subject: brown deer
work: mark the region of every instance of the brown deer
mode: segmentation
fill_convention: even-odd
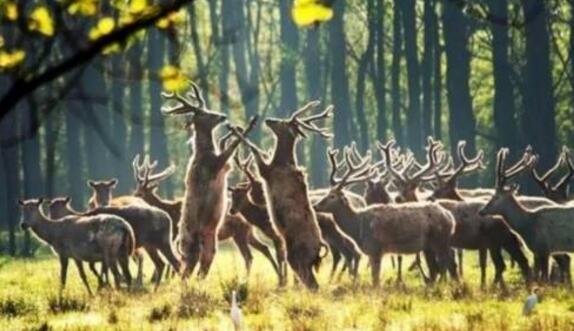
[[[274,134],[276,141],[273,157],[269,161],[265,153],[246,138],[239,130],[230,126],[235,135],[249,147],[255,158],[259,174],[263,178],[265,185],[266,204],[273,223],[275,227],[284,239],[287,251],[287,261],[303,284],[308,288],[314,290],[319,288],[312,268],[319,264],[322,257],[320,253],[321,247],[327,247],[322,239],[320,229],[317,223],[316,216],[309,200],[307,183],[304,171],[297,167],[297,161],[295,153],[295,147],[300,137],[306,137],[306,131],[318,134],[328,138],[327,129],[316,127],[315,122],[327,117],[331,114],[333,107],[329,106],[321,113],[304,117],[303,114],[319,107],[319,101],[309,103],[295,112],[289,119],[266,119],[265,124]]]
[[[564,146],[559,158],[554,166],[541,176],[538,173],[535,167],[535,162],[533,162],[531,169],[531,175],[542,191],[545,197],[557,203],[562,204],[569,202],[569,186],[570,182],[574,176],[574,161],[572,158],[570,150]],[[550,179],[558,170],[562,164],[566,164],[568,168],[568,173],[565,175],[554,185],[550,184]]]
[[[92,294],[82,263],[86,261],[92,263],[102,261],[104,268],[110,267],[117,287],[119,289],[121,276],[117,267],[118,263],[129,288],[131,284],[131,275],[129,269],[129,257],[134,251],[134,234],[130,226],[120,217],[107,214],[92,216],[71,216],[55,221],[45,216],[41,209],[42,199],[19,201],[22,211],[22,221],[21,225],[23,229],[30,228],[39,239],[48,244],[59,258],[60,264],[60,279],[61,291],[66,287],[67,269],[69,259],[75,260],[81,279],[88,292]]]
[[[132,164],[136,183],[136,188],[134,195],[141,198],[151,205],[161,209],[168,213],[172,221],[172,227],[174,231],[173,237],[176,238],[178,234],[178,223],[181,218],[182,200],[178,199],[173,201],[161,198],[157,193],[157,189],[160,183],[171,175],[176,169],[171,166],[156,174],[152,173],[158,162],[150,163],[147,155],[141,164],[139,155],[138,154],[134,159]],[[228,215],[226,215],[223,224],[218,233],[218,240],[222,241],[232,238],[241,253],[246,265],[247,274],[249,274],[251,268],[253,257],[249,245],[260,252],[269,260],[276,271],[278,267],[270,252],[269,248],[257,238],[251,225],[245,222],[244,218]]]
[[[112,179],[110,180],[97,181],[91,180],[86,181],[88,185],[92,190],[92,195],[88,202],[89,209],[93,209],[100,206],[110,206],[112,199],[112,190],[116,187],[118,182],[117,179]]]
[[[194,271],[196,264],[200,262],[199,276],[204,278],[208,273],[217,249],[217,234],[226,213],[226,196],[227,176],[230,169],[229,161],[241,141],[236,139],[223,150],[218,151],[213,138],[213,131],[226,120],[226,115],[207,109],[203,96],[195,83],[191,82],[191,91],[185,96],[174,93],[162,93],[164,99],[176,101],[176,105],[162,107],[162,112],[167,115],[191,115],[191,125],[195,131],[195,136],[193,140],[193,154],[190,158],[186,172],[185,187],[181,218],[179,222],[179,250],[183,258],[182,276],[185,280]],[[244,133],[249,134],[257,119],[253,118]]]
[[[99,207],[84,213],[78,213],[69,206],[69,199],[53,199],[49,207],[51,214],[58,215],[95,216],[102,214],[111,214],[122,218],[130,225],[133,230],[135,238],[135,245],[137,250],[143,249],[147,252],[155,267],[152,280],[156,288],[160,284],[165,264],[161,256],[163,256],[175,270],[179,270],[180,262],[173,249],[171,243],[171,223],[169,215],[163,211],[155,207],[145,204],[135,204],[122,207]],[[143,259],[140,254],[137,259],[138,269],[138,273],[136,279],[136,284],[140,287],[143,283]]]
[[[434,281],[439,272],[442,276],[450,265],[450,238],[454,230],[455,222],[450,212],[436,204],[428,202],[405,203],[398,205],[387,205],[377,204],[361,209],[356,209],[351,206],[341,190],[346,186],[369,179],[372,170],[369,166],[369,158],[365,158],[360,164],[353,164],[348,149],[345,154],[347,166],[347,170],[341,178],[337,179],[335,173],[337,164],[335,151],[330,151],[332,168],[331,175],[331,190],[322,200],[315,205],[316,211],[332,213],[341,228],[351,236],[370,260],[373,284],[378,286],[382,256],[387,253],[404,254],[414,254],[424,251],[431,271],[430,280]]]
[[[509,149],[503,148],[497,153],[496,174],[496,193],[485,206],[480,210],[483,215],[501,215],[513,231],[520,235],[527,246],[535,256],[535,268],[538,278],[544,281],[548,280],[548,257],[554,254],[574,251],[574,224],[571,220],[574,216],[574,207],[564,206],[546,206],[531,210],[526,209],[522,203],[516,199],[517,185],[513,184],[508,185],[508,180],[530,166],[536,156],[524,157],[518,165],[506,170],[505,162]]]

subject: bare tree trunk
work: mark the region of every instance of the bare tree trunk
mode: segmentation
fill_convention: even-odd
[[[129,64],[129,77],[130,81],[129,92],[129,100],[131,125],[129,143],[129,155],[131,156],[145,152],[144,137],[145,114],[142,103],[143,95],[143,85],[142,87],[143,73],[142,58],[143,48],[141,45],[137,44],[132,46],[132,50],[127,54],[127,61]]]
[[[434,99],[434,111],[433,116],[434,136],[440,140],[442,137],[442,92],[443,88],[442,73],[442,59],[443,49],[440,43],[440,33],[439,24],[436,12],[433,10],[431,18],[431,25],[433,32],[432,40],[433,39],[434,56],[433,58],[434,62],[433,66],[434,78],[433,83],[434,91],[433,89]]]
[[[335,147],[339,148],[350,142],[351,138],[351,128],[353,120],[348,83],[346,56],[346,50],[344,23],[343,19],[345,8],[345,1],[337,1],[334,5],[334,12],[336,13],[333,18],[329,23],[330,38],[329,39],[332,60],[331,69],[331,96],[332,102],[335,107],[334,116],[334,131],[335,137],[334,141]]]
[[[406,113],[407,119],[407,144],[417,155],[422,153],[423,140],[421,134],[420,88],[420,74],[418,57],[417,52],[417,38],[416,23],[415,0],[400,0],[401,10],[401,16],[403,24],[405,53],[407,68],[408,98],[409,101]]]
[[[531,144],[540,155],[539,163],[541,168],[549,168],[554,163],[557,150],[556,142],[557,138],[555,116],[555,106],[553,93],[552,70],[550,59],[548,21],[548,15],[545,0],[523,0],[522,4],[524,15],[529,23],[525,25],[526,43],[526,63],[524,75],[525,79],[524,111],[522,121],[526,143]],[[528,189],[534,190],[533,186]]]
[[[27,105],[23,107],[23,111],[20,115],[20,133],[29,137],[20,144],[21,150],[21,162],[23,170],[24,196],[27,198],[36,198],[44,196],[44,190],[43,177],[41,168],[40,141],[40,137],[33,132],[33,127],[37,126],[39,121],[38,110],[38,106],[32,96],[27,101]],[[31,256],[31,251],[30,232],[25,230],[24,242],[20,254],[23,256]]]
[[[82,122],[79,114],[84,110],[79,107],[79,102],[68,99],[66,102],[65,120],[66,120],[66,160],[67,190],[68,194],[72,199],[71,203],[73,207],[80,210],[85,208],[85,197],[84,193],[87,189],[83,172],[85,164],[82,142],[83,130]]]
[[[311,100],[320,98],[324,91],[322,91],[323,74],[321,68],[320,34],[319,36],[320,29],[308,29],[306,35],[306,43],[304,53],[305,75],[307,98]],[[326,155],[320,151],[325,151],[327,147],[326,140],[313,134],[312,141],[311,166],[311,174],[312,184],[316,187],[323,187],[327,185],[327,179],[325,170],[327,166]]]
[[[392,56],[391,79],[392,116],[392,123],[394,136],[398,143],[400,145],[404,143],[403,131],[400,108],[401,91],[400,90],[400,72],[402,48],[402,33],[400,13],[398,2],[402,0],[394,0],[393,11],[393,43]]]
[[[124,55],[118,54],[111,60],[110,67],[112,72],[108,77],[108,83],[110,89],[112,116],[112,133],[118,149],[118,155],[113,155],[113,165],[114,163],[113,175],[119,179],[119,183],[115,191],[118,195],[128,193],[133,182],[131,174],[131,155],[128,155],[128,137],[126,121],[127,121],[127,110],[125,106],[125,98],[126,94],[125,79],[127,72],[125,69]]]
[[[520,147],[513,93],[514,89],[511,79],[511,73],[512,69],[508,58],[509,48],[509,41],[508,28],[506,22],[501,22],[492,24],[493,60],[494,92],[494,122],[497,132],[497,143],[498,147],[509,147],[511,151],[517,151]],[[489,0],[490,13],[495,17],[508,18],[508,2],[505,0]]]
[[[20,166],[18,148],[18,144],[5,144],[6,142],[15,138],[17,134],[18,124],[17,115],[22,109],[22,103],[11,112],[6,115],[0,122],[0,140],[4,143],[2,146],[2,157],[4,168],[5,177],[6,205],[6,218],[8,229],[8,252],[11,256],[15,256],[17,251],[16,234],[17,229],[16,225],[19,218],[19,208],[16,202],[20,197]]]
[[[212,35],[215,39],[214,43],[220,48],[220,69],[218,73],[219,89],[219,96],[220,106],[219,110],[229,115],[229,82],[230,52],[229,50],[233,32],[233,27],[230,26],[231,22],[229,18],[229,5],[224,5],[225,1],[222,2],[219,18],[217,12],[217,0],[209,0],[210,16]]]
[[[432,22],[435,8],[434,5],[434,0],[424,0],[424,12],[423,16],[424,28],[424,49],[422,63],[422,88],[423,92],[422,107],[422,136],[425,137],[432,135],[432,116],[433,112],[432,105],[433,94],[432,87],[432,81],[434,61],[433,60],[434,56],[433,33],[435,33]]]
[[[386,115],[386,75],[385,52],[385,24],[384,20],[385,16],[384,5],[383,1],[375,1],[375,16],[373,29],[375,34],[375,59],[372,64],[371,76],[375,91],[375,95],[377,103],[377,139],[381,141],[386,140],[386,137],[388,125]]]
[[[196,61],[198,72],[199,84],[201,88],[204,92],[203,95],[205,99],[208,106],[210,105],[210,97],[208,79],[208,74],[199,38],[198,26],[198,22],[196,14],[196,6],[189,6],[188,8],[190,19],[190,30],[191,40],[193,47],[194,54]]]
[[[357,121],[359,125],[359,135],[360,139],[358,144],[361,150],[364,151],[369,148],[369,132],[365,112],[365,98],[366,78],[369,67],[373,62],[373,58],[375,43],[375,25],[374,0],[367,0],[368,37],[367,46],[365,52],[361,55],[357,72],[356,95],[356,101],[355,105],[357,117]]]
[[[61,122],[61,115],[59,111],[54,111],[48,115],[44,120],[45,134],[45,148],[46,152],[45,165],[44,191],[47,197],[52,197],[56,194],[55,185],[56,181],[61,182],[60,178],[56,178],[56,156],[59,136],[62,127]]]
[[[475,123],[469,86],[470,66],[470,54],[468,47],[469,32],[467,19],[455,3],[448,1],[444,1],[443,26],[445,45],[447,64],[447,70],[446,75],[448,96],[449,114],[449,128],[451,147],[454,153],[457,144],[459,140],[463,140],[467,141],[467,146],[471,154],[474,154],[476,148],[475,143]]]

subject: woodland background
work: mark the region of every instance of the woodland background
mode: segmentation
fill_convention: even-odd
[[[171,30],[150,29],[137,35],[137,40],[122,52],[99,56],[78,72],[76,79],[64,95],[53,100],[54,83],[42,86],[0,119],[0,227],[5,235],[0,237],[0,252],[13,255],[30,255],[35,251],[28,234],[18,234],[19,212],[16,200],[21,197],[71,195],[75,209],[84,210],[90,192],[85,180],[118,177],[117,195],[129,194],[134,184],[131,163],[134,155],[147,153],[159,162],[159,167],[175,164],[179,170],[161,190],[168,196],[182,195],[183,175],[191,150],[186,142],[189,136],[181,118],[167,118],[160,114],[162,85],[157,73],[167,64],[175,64],[191,79],[200,85],[211,109],[229,114],[231,122],[241,123],[254,114],[265,116],[286,116],[309,100],[316,99],[335,106],[335,117],[328,123],[335,136],[329,141],[313,137],[304,140],[299,152],[299,160],[308,170],[310,184],[314,187],[326,186],[327,166],[325,149],[329,145],[340,147],[355,140],[362,151],[374,147],[375,141],[395,137],[401,146],[411,149],[421,158],[426,135],[433,135],[453,147],[460,138],[468,141],[469,156],[478,148],[484,149],[491,166],[495,148],[507,145],[516,157],[528,143],[541,155],[540,167],[545,169],[553,163],[563,143],[574,148],[574,0],[336,0],[333,5],[334,17],[328,22],[309,28],[296,28],[290,16],[291,0],[198,0],[184,7],[182,20]],[[487,186],[492,184],[494,171],[491,167],[465,184]],[[269,148],[272,143],[269,132],[259,126],[252,137]],[[0,95],[4,95],[10,83],[10,72],[0,72]],[[45,42],[32,40],[28,46],[39,53]],[[55,52],[66,53],[67,43],[53,43]]]

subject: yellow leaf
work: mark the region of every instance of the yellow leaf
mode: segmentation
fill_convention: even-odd
[[[96,14],[98,5],[100,0],[74,0],[68,8],[68,12],[73,15],[79,14],[86,16],[92,16]]]
[[[16,4],[12,1],[8,1],[6,2],[5,2],[2,9],[3,9],[3,14],[6,18],[7,19],[11,21],[15,21],[18,17],[18,8]]]
[[[100,19],[96,25],[96,26],[90,29],[89,34],[89,39],[94,40],[99,38],[112,32],[115,26],[115,22],[113,18],[109,17],[105,17],[101,19]]]
[[[0,69],[9,69],[14,67],[22,63],[25,58],[25,52],[22,50],[16,50],[12,52],[6,51],[0,51]]]
[[[333,16],[333,10],[316,0],[296,0],[292,9],[292,17],[296,25],[303,27],[309,26],[318,23],[329,21]]]
[[[114,43],[109,46],[108,46],[101,52],[105,55],[107,55],[117,53],[121,51],[121,47],[119,43]]]
[[[179,68],[171,65],[165,65],[160,71],[159,76],[162,81],[163,89],[167,91],[174,92],[180,91],[186,88],[187,82],[185,75],[181,72]]]
[[[130,3],[129,8],[129,12],[132,14],[139,14],[145,11],[147,6],[147,0],[131,0]]]
[[[0,48],[1,48],[3,47],[5,42],[3,37],[0,35]]]
[[[34,9],[30,15],[28,25],[30,30],[39,32],[39,33],[44,35],[50,37],[54,35],[54,23],[50,13],[45,6],[39,6]]]

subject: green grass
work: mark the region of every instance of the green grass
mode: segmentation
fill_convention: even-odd
[[[528,292],[520,280],[518,270],[509,270],[506,276],[509,289],[507,294],[495,288],[480,289],[475,253],[465,254],[465,280],[460,284],[441,284],[431,287],[424,287],[415,273],[408,273],[403,287],[394,284],[394,273],[387,258],[383,270],[384,284],[376,290],[369,285],[368,267],[362,263],[360,280],[355,284],[345,276],[340,282],[328,282],[329,260],[318,275],[321,287],[318,293],[310,293],[292,282],[285,289],[277,289],[275,276],[265,259],[256,254],[251,277],[247,283],[243,282],[244,272],[242,259],[234,249],[226,246],[219,251],[208,279],[200,282],[194,279],[185,284],[176,278],[168,280],[155,293],[148,284],[146,289],[129,293],[104,290],[92,297],[88,297],[79,279],[75,265],[70,264],[68,287],[61,297],[58,292],[59,266],[57,260],[49,255],[31,260],[7,260],[0,270],[0,330],[232,330],[228,315],[230,289],[238,289],[247,330],[574,330],[574,297],[571,289],[556,287],[542,288],[543,300],[531,317],[521,317],[522,303]],[[147,282],[152,271],[149,261],[145,266]],[[489,281],[494,269],[489,265]],[[89,274],[94,289],[96,280]]]

